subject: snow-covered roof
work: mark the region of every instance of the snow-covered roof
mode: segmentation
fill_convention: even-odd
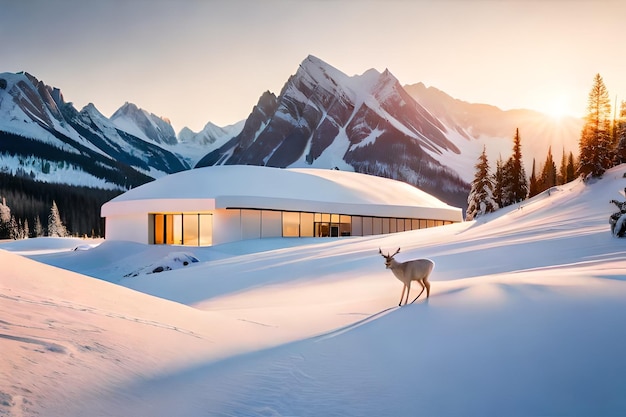
[[[462,221],[462,209],[450,206],[434,197],[406,183],[370,175],[334,170],[303,168],[282,169],[256,166],[227,165],[200,168],[169,175],[128,191],[103,205],[102,217],[144,212],[199,212],[225,208],[249,208],[294,211],[325,212],[356,215],[421,218],[457,221]]]

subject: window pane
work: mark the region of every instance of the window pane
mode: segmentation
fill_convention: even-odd
[[[389,218],[382,218],[382,233],[384,234],[388,234],[390,231],[390,223]]]
[[[343,215],[341,215],[340,218],[340,231],[339,229],[340,236],[351,236],[352,232],[351,233],[352,227],[352,221],[351,216]]]
[[[282,212],[282,223],[283,221],[282,227],[283,237],[299,237],[300,213],[298,212]]]
[[[212,223],[213,215],[208,215],[203,214],[199,216],[199,246],[208,246],[212,245]]]
[[[183,217],[183,244],[191,246],[198,246],[199,242],[198,235],[198,214],[184,214]]]
[[[372,233],[375,235],[377,235],[382,234],[382,219],[380,218],[373,218],[373,229]]]
[[[313,213],[306,213],[302,212],[304,213],[300,213],[300,237],[314,237],[314,217]]]
[[[371,217],[363,217],[363,236],[367,236],[372,235],[373,231],[373,221]]]
[[[330,235],[330,224],[328,223],[315,223],[315,236],[318,237],[329,237]]]
[[[362,226],[362,218],[359,216],[352,216],[352,235],[355,236],[361,236],[363,235]]]
[[[391,218],[389,219],[390,227],[390,233],[394,233],[397,232],[397,223],[395,218]]]
[[[282,237],[282,228],[281,211],[275,211],[261,210],[261,237]]]
[[[417,219],[411,219],[412,230],[416,230],[419,229],[419,220]]]
[[[427,221],[424,219],[420,219],[419,222],[419,227],[420,229],[427,228]]]
[[[174,214],[176,215],[172,215],[173,221],[173,244],[178,245],[182,245],[183,241],[182,240],[182,230],[183,232],[182,226],[183,228],[182,221],[182,214]]]
[[[165,215],[165,243],[170,245],[175,243],[174,242],[174,224],[173,215],[169,214],[170,215]]]
[[[261,210],[241,210],[241,233],[242,239],[257,239],[261,237]]]
[[[162,214],[154,214],[154,244],[164,244],[165,242],[164,235],[165,237],[165,216]]]

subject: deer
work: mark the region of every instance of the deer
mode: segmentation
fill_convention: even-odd
[[[434,267],[434,261],[427,259],[419,259],[402,262],[397,262],[394,258],[400,251],[399,247],[393,255],[385,255],[379,247],[379,254],[385,258],[385,264],[387,269],[391,269],[396,278],[404,284],[400,300],[398,306],[402,306],[402,301],[406,291],[405,306],[408,301],[412,281],[417,281],[422,287],[422,291],[411,303],[415,302],[422,294],[426,288],[427,294],[427,298],[429,298],[430,288],[430,284],[428,278]]]

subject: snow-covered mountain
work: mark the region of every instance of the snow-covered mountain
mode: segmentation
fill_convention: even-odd
[[[309,56],[303,61],[295,75],[288,80],[278,97],[268,92],[264,93],[250,115],[241,133],[200,160],[197,166],[224,164],[248,164],[281,167],[300,167],[309,166],[325,168],[335,167],[399,179],[415,185],[447,202],[460,205],[466,200],[468,185],[457,173],[438,160],[437,156],[445,152],[460,153],[459,148],[445,136],[445,127],[405,91],[394,76],[387,69],[382,73],[372,69],[359,76],[350,77],[315,57]]]
[[[179,133],[178,138],[179,143],[193,143],[201,145],[206,145],[221,146],[223,142],[239,134],[243,128],[245,120],[243,120],[237,123],[223,127],[218,126],[210,122],[208,122],[200,132],[194,132],[185,126]]]
[[[79,111],[69,102],[65,101],[59,89],[51,87],[27,73],[1,73],[0,78],[0,157],[3,161],[2,170],[15,174],[12,165],[20,165],[20,172],[24,172],[31,177],[46,182],[59,182],[77,185],[87,185],[105,188],[126,188],[142,184],[154,178],[189,168],[180,158],[170,151],[155,144],[155,139],[140,138],[121,129],[98,111],[93,104],[89,104]]]
[[[201,157],[205,155],[207,151],[221,146],[226,142],[239,134],[244,127],[245,119],[237,123],[223,127],[219,127],[209,121],[200,132],[194,132],[185,126],[178,134],[178,143],[170,149],[177,154],[191,166],[194,167]]]
[[[175,133],[169,121],[145,110],[138,108],[135,104],[127,102],[111,116],[110,120],[117,128],[146,141],[161,144],[175,145],[177,141]]]
[[[570,118],[566,124],[557,123],[541,113],[526,110],[504,111],[492,106],[462,102],[438,90],[419,84],[403,87],[388,70],[381,72],[371,69],[362,74],[350,77],[314,56],[308,56],[293,76],[287,81],[278,97],[268,91],[263,94],[249,116],[241,133],[210,152],[198,162],[197,167],[224,164],[249,164],[282,167],[300,167],[339,168],[399,179],[417,186],[450,204],[464,207],[477,158],[485,144],[494,163],[499,155],[505,159],[510,156],[515,129],[519,127],[523,140],[524,154],[529,173],[534,156],[542,163],[550,145],[558,158],[562,149],[575,150],[582,121]]]
[[[419,84],[402,86],[389,71],[368,70],[361,75],[349,76],[314,56],[308,56],[285,84],[278,96],[268,91],[264,92],[246,120],[221,128],[209,122],[199,133],[184,127],[177,136],[168,120],[127,102],[108,119],[91,104],[79,111],[63,99],[60,90],[48,86],[26,73],[0,75],[0,134],[8,140],[0,140],[0,155],[3,170],[16,172],[16,166],[45,181],[86,178],[80,182],[108,187],[128,187],[170,173],[196,166],[223,164],[247,164],[289,167],[339,168],[399,179],[417,186],[452,205],[464,207],[477,158],[485,145],[493,167],[497,158],[508,159],[516,127],[520,129],[523,156],[529,175],[534,157],[541,166],[550,147],[558,160],[563,152],[576,151],[582,120],[567,117],[558,121],[538,112],[526,110],[503,111],[491,105],[469,103],[456,99],[437,89]],[[77,175],[67,176],[65,172],[53,172],[61,160]]]

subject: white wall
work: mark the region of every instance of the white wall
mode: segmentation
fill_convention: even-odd
[[[143,214],[139,214],[112,216],[106,217],[105,236],[106,239],[131,241],[145,244],[149,244],[149,218],[148,214],[144,213]]]

